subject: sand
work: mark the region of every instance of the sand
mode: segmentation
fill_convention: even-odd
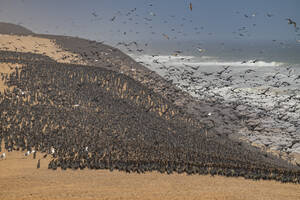
[[[36,168],[38,158],[42,158],[42,154],[37,154],[37,158],[33,160],[32,155],[25,157],[23,152],[13,152],[6,152],[7,158],[4,160],[0,159],[0,199],[212,199],[216,200],[229,199],[300,199],[300,185],[290,184],[284,184],[273,181],[260,181],[246,180],[242,178],[229,178],[217,176],[214,177],[198,175],[188,176],[184,174],[171,174],[173,175],[160,174],[155,172],[143,174],[128,174],[116,171],[110,172],[106,170],[78,170],[74,171],[70,170],[64,171],[60,170],[54,171],[46,169],[50,158],[41,159],[41,169]],[[30,36],[0,35],[0,49],[4,50],[45,54],[59,62],[81,62],[76,54],[64,51],[57,46],[52,40]],[[10,73],[9,64],[0,64],[0,69],[5,73]],[[64,56],[70,56],[65,59]]]
[[[5,75],[5,76],[10,74],[11,73],[17,68],[21,68],[23,66],[20,64],[4,63],[0,63],[0,74]],[[4,90],[8,88],[8,87],[9,86],[5,85],[4,80],[3,81],[0,75],[0,91],[1,93],[5,91]]]
[[[0,34],[0,50],[21,52],[25,53],[25,52],[41,54],[46,55],[55,60],[58,62],[64,63],[68,63],[85,64],[85,63],[80,57],[80,56],[73,53],[68,52],[60,48],[53,40],[31,36],[20,36],[12,35]]]

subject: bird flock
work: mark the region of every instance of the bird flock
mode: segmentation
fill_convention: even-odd
[[[231,110],[226,115],[236,115],[236,120],[241,122],[240,128],[236,131],[252,143],[254,142],[259,143],[273,149],[289,154],[295,152],[300,152],[299,144],[300,136],[300,126],[299,122],[300,114],[300,70],[291,66],[287,67],[283,65],[273,66],[272,63],[263,63],[256,59],[239,63],[233,63],[238,66],[207,66],[196,61],[191,61],[192,58],[171,56],[167,58],[161,57],[157,57],[152,60],[151,56],[145,57],[138,57],[137,55],[136,60],[143,60],[143,64],[151,66],[153,70],[162,75],[166,79],[202,101],[210,101],[212,106],[206,111],[212,113],[213,120],[217,123],[226,120],[217,118],[223,115],[216,107],[231,107]],[[227,123],[231,124],[232,118]],[[224,130],[219,131],[224,132]]]
[[[223,130],[220,123],[230,123],[219,119],[227,115],[228,119],[236,120],[246,128],[240,130],[240,134],[248,138],[256,138],[252,142],[258,142],[271,146],[284,138],[289,138],[276,149],[288,153],[297,148],[300,140],[298,133],[300,127],[299,120],[299,85],[300,75],[295,73],[292,68],[281,69],[274,73],[258,76],[254,68],[242,68],[238,72],[231,66],[223,66],[215,71],[202,70],[200,66],[191,65],[187,62],[180,67],[162,63],[154,54],[151,66],[164,73],[164,78],[181,89],[204,101],[210,101],[212,107],[203,109],[197,119],[163,95],[165,87],[158,93],[126,74],[108,70],[112,66],[108,56],[117,50],[107,48],[103,51],[81,52],[80,56],[89,61],[90,66],[57,63],[48,57],[34,54],[0,51],[0,62],[11,63],[20,63],[23,67],[8,75],[0,75],[10,89],[0,94],[0,129],[0,143],[4,142],[6,151],[24,151],[26,156],[32,155],[36,159],[36,152],[44,152],[44,158],[51,155],[51,160],[48,165],[48,169],[104,169],[143,173],[149,171],[156,171],[168,174],[172,173],[203,174],[231,176],[239,176],[256,180],[260,179],[287,182],[300,183],[300,172],[298,167],[274,156],[263,152],[240,141],[231,140],[227,137],[233,129]],[[136,41],[130,42],[118,42],[116,46],[126,48],[130,53],[135,46],[135,52],[143,53],[149,43],[140,44]],[[234,119],[227,113],[211,109],[220,105],[233,108]],[[148,16],[143,18],[144,23],[151,28],[152,19],[158,15],[152,10]],[[248,28],[243,26],[233,33],[240,37],[249,35]],[[135,7],[125,14],[129,21],[133,21],[133,15],[138,17]],[[295,28],[296,33],[299,29],[295,21],[287,17],[287,23]],[[177,38],[163,32],[159,34],[168,41]],[[256,64],[260,62],[257,58],[251,61],[243,61],[240,65]],[[112,24],[119,20],[120,12],[109,19]],[[198,44],[194,48],[201,54],[207,51]],[[272,140],[266,137],[274,132],[281,136]],[[97,11],[92,11],[93,20],[101,20]],[[257,13],[243,15],[248,19],[256,17]],[[181,28],[190,20],[182,18]],[[5,160],[7,156],[5,152],[0,155],[0,160]],[[193,4],[188,3],[189,11],[194,12]],[[194,30],[198,33],[205,27],[195,27]],[[183,50],[175,50],[174,56],[181,54]],[[37,162],[37,168],[41,168],[41,158]],[[204,122],[198,119],[205,116],[208,120]],[[272,18],[274,14],[266,13],[267,18]],[[177,30],[178,34],[187,35],[183,31]],[[127,31],[118,31],[126,37]],[[150,34],[157,34],[153,30]],[[210,31],[207,35],[214,35]],[[296,83],[297,87],[291,89]],[[177,31],[173,27],[172,32]]]
[[[2,75],[2,77],[9,88],[0,96],[1,120],[0,140],[4,142],[6,151],[24,151],[28,153],[40,152],[45,153],[44,157],[50,155],[52,159],[48,165],[49,169],[101,169],[116,170],[141,173],[149,171],[157,171],[163,173],[207,174],[229,176],[240,176],[257,180],[262,179],[275,180],[286,182],[300,183],[300,173],[299,168],[273,156],[259,151],[246,145],[215,134],[206,125],[191,117],[180,108],[128,76],[99,67],[58,63],[45,56],[28,53],[21,53],[0,51],[1,57],[0,62],[11,63],[22,63],[23,67],[6,76]],[[37,163],[37,168],[41,167],[40,158]]]
[[[118,10],[114,16],[108,20],[112,22],[119,18],[119,22],[118,23],[126,25],[129,27],[133,26],[136,27],[140,24],[144,24],[149,29],[146,31],[152,35],[160,35],[168,41],[178,42],[177,46],[181,47],[179,38],[190,39],[189,36],[194,33],[200,39],[205,35],[213,36],[218,34],[208,29],[205,32],[205,27],[202,25],[195,24],[192,18],[176,16],[177,15],[170,15],[166,18],[159,18],[163,13],[155,13],[156,6],[153,2],[144,6],[149,15],[140,14],[139,9],[135,8],[125,11]],[[238,17],[244,19],[243,25],[238,27],[234,30],[231,31],[234,38],[240,40],[247,37],[251,37],[258,30],[257,17],[263,17],[271,21],[276,15],[270,12],[262,13],[255,12],[249,13],[242,13],[242,11],[236,11],[234,14]],[[149,43],[151,44],[152,39],[150,39],[147,43],[137,41],[134,43],[139,44],[134,47],[125,46],[127,48],[119,47],[126,52],[133,52],[138,53],[152,51],[147,48]],[[124,36],[123,40],[126,41],[134,34],[140,34],[139,27],[135,30],[131,28],[124,30],[119,29],[116,31],[122,35],[117,39],[120,40]],[[299,28],[295,20],[289,17],[290,18],[283,18],[282,23],[287,19],[287,24],[293,26],[298,38],[299,34]],[[158,18],[161,23],[165,24],[170,29],[167,31],[163,31],[155,29]],[[95,9],[91,14],[94,18],[91,20],[104,20],[104,18],[100,18]],[[194,44],[186,51],[191,51],[202,49],[205,49],[199,47],[199,44]],[[187,7],[191,12],[195,11],[191,2],[187,2]],[[186,27],[194,26],[191,31],[188,32]],[[283,47],[285,46],[283,41],[279,43]],[[115,31],[111,30],[109,31],[115,34]],[[278,40],[270,39],[274,42]],[[143,27],[142,31],[145,31]],[[130,32],[131,36],[128,35]],[[201,50],[200,53],[204,52]]]

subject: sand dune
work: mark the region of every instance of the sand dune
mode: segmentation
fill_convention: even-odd
[[[64,63],[68,63],[85,64],[85,62],[77,55],[73,53],[66,51],[65,51],[58,46],[55,42],[55,41],[49,39],[31,36],[24,36],[10,35],[0,34],[0,50],[11,51],[23,52],[27,52],[41,54],[46,55],[55,60],[58,62]]]

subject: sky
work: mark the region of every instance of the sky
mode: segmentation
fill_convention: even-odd
[[[104,42],[108,44],[116,44],[120,42],[136,41],[145,45],[151,44],[162,45],[169,44],[179,45],[184,44],[212,42],[220,43],[224,42],[239,43],[256,42],[256,43],[277,41],[278,42],[300,44],[300,30],[296,31],[293,25],[288,24],[286,18],[290,18],[300,25],[300,0],[294,0],[182,0],[87,0],[83,1],[75,0],[53,0],[49,1],[37,0],[0,0],[0,21],[13,23],[22,25],[38,33],[43,33],[76,36]],[[189,6],[191,2],[192,11]]]

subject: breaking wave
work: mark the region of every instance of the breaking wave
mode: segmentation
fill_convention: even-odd
[[[183,64],[194,66],[218,66],[247,67],[276,67],[284,65],[286,63],[280,62],[274,62],[276,61],[269,62],[261,60],[254,60],[226,61],[222,61],[215,57],[205,56],[198,57],[192,56],[185,56],[163,55],[131,55],[136,61],[145,63],[150,64],[166,64],[174,66],[179,66]]]

